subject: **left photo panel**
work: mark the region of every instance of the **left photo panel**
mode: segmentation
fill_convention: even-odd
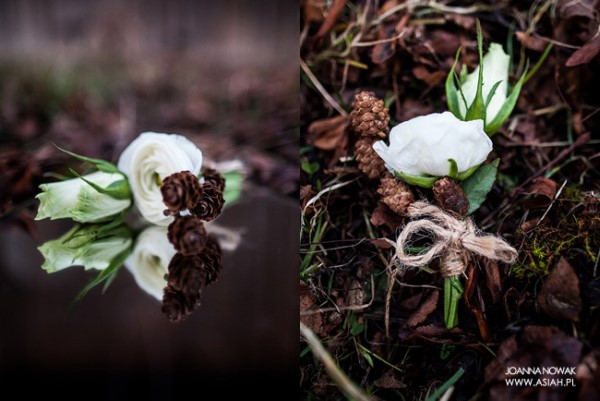
[[[256,3],[233,0],[218,2],[185,0],[132,2],[55,0],[49,1],[0,2],[0,274],[0,375],[6,384],[28,381],[22,394],[89,394],[98,399],[153,397],[178,400],[191,391],[225,394],[243,388],[248,395],[280,394],[282,387],[296,393],[298,357],[298,240],[299,152],[298,5],[279,0]]]

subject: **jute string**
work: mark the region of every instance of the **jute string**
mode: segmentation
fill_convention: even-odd
[[[476,255],[511,264],[516,260],[518,253],[515,249],[498,236],[480,233],[471,218],[459,219],[445,212],[438,207],[425,202],[414,202],[409,206],[407,214],[414,220],[406,225],[400,234],[395,245],[396,251],[396,257],[401,267],[408,268],[425,266],[437,257],[441,257],[440,273],[445,277],[464,274],[471,255]],[[415,255],[407,255],[405,249],[409,246],[411,237],[423,230],[432,233],[434,237],[434,242],[427,252]]]

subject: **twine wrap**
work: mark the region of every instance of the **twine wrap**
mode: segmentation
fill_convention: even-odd
[[[427,265],[436,257],[441,257],[440,272],[444,277],[454,276],[464,274],[469,260],[472,254],[511,264],[515,261],[518,255],[517,250],[499,237],[489,234],[480,235],[476,226],[470,218],[461,220],[445,212],[438,207],[425,202],[414,202],[408,208],[407,215],[412,218],[422,218],[408,223],[399,236],[395,245],[397,261],[404,267],[421,267]],[[428,231],[434,235],[434,243],[427,252],[416,255],[407,255],[404,250],[408,245],[412,236],[421,231]]]

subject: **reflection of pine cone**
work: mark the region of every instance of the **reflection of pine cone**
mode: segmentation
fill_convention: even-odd
[[[433,185],[432,189],[434,196],[440,207],[446,211],[451,212],[459,216],[463,216],[469,211],[470,203],[466,195],[460,186],[452,179],[448,177],[443,177],[436,181]]]
[[[212,184],[222,192],[225,188],[225,180],[223,176],[216,170],[211,168],[204,168],[202,176],[205,180],[205,184]]]
[[[364,91],[355,95],[355,98],[352,104],[351,119],[351,125],[355,132],[359,133],[362,137],[376,137],[385,138],[389,131],[388,126],[390,119],[388,109],[384,107],[384,102],[376,97],[373,92],[368,92]]]
[[[202,195],[200,199],[190,211],[192,214],[205,221],[210,221],[219,216],[222,211],[224,205],[223,192],[219,188],[214,185],[206,182],[202,187]]]
[[[170,211],[176,212],[192,208],[201,197],[202,189],[198,179],[194,174],[189,171],[182,171],[171,175],[164,179],[160,188],[164,203]]]
[[[168,267],[168,272],[167,281],[169,287],[182,293],[187,297],[198,297],[201,289],[205,286],[206,276],[202,262],[196,255],[187,256],[177,253],[171,260]]]
[[[195,297],[187,297],[181,292],[174,289],[168,286],[164,290],[162,304],[162,311],[172,323],[179,322],[185,320],[196,308],[200,306],[200,301],[199,296]]]
[[[381,179],[380,186],[377,191],[382,197],[382,200],[391,210],[400,215],[404,215],[406,212],[408,207],[414,200],[414,196],[407,184],[393,177],[389,176]]]
[[[179,216],[168,226],[168,240],[175,248],[179,252],[184,255],[191,255],[200,253],[204,248],[208,239],[208,235],[201,219],[194,216]]]
[[[368,139],[361,139],[356,142],[354,154],[355,154],[355,158],[358,164],[358,168],[371,179],[381,177],[386,171],[384,162],[372,148],[372,141]]]
[[[205,248],[205,249],[199,256],[202,260],[204,268],[205,274],[205,286],[209,285],[216,281],[222,269],[222,251],[219,245],[217,240],[210,236]]]

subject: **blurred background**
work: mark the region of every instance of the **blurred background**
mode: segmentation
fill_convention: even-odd
[[[0,255],[0,381],[8,391],[19,378],[30,384],[19,393],[72,394],[101,399],[138,398],[177,399],[190,389],[199,393],[217,388],[222,395],[241,389],[250,396],[273,393],[273,382],[297,389],[297,256],[299,224],[297,217],[298,178],[298,11],[295,2],[193,1],[27,0],[0,2]],[[202,306],[185,322],[171,325],[160,312],[160,304],[141,290],[125,268],[103,296],[97,288],[68,312],[69,303],[93,275],[77,267],[49,275],[40,268],[43,259],[35,247],[62,234],[72,225],[63,221],[34,222],[38,185],[52,180],[45,172],[63,173],[77,162],[54,149],[53,143],[83,155],[115,161],[124,147],[141,132],[148,130],[184,134],[201,148],[205,157],[217,161],[240,159],[248,170],[243,198],[218,217],[219,224],[241,231],[243,240],[238,250],[224,253],[224,266],[219,281],[204,291]]]

